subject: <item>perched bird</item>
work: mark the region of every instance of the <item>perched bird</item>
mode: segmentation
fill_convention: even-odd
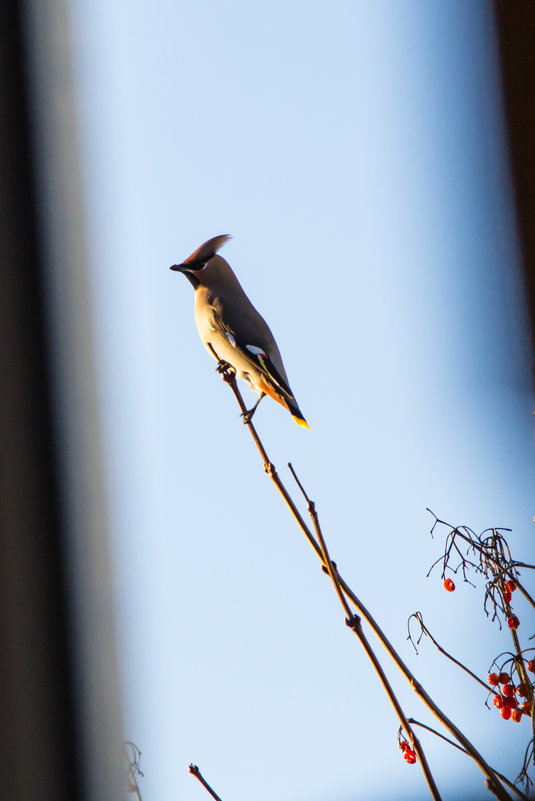
[[[250,420],[261,400],[266,394],[289,410],[297,424],[308,428],[290,387],[279,349],[267,324],[251,303],[226,260],[218,254],[218,250],[231,238],[226,234],[209,239],[180,264],[174,265],[169,269],[184,273],[195,289],[195,320],[201,340],[213,356],[221,362],[225,362],[259,394],[258,403],[246,414],[246,419]]]

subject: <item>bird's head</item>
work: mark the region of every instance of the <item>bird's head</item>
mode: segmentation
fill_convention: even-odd
[[[215,272],[220,265],[219,262],[226,264],[225,260],[217,255],[218,250],[231,238],[230,235],[220,235],[210,239],[193,252],[189,257],[179,264],[172,265],[170,269],[184,274],[188,279],[195,289],[200,285],[206,283],[210,273]]]

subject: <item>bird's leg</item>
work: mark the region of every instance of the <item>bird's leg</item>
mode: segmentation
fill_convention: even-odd
[[[250,423],[255,412],[258,406],[263,398],[267,394],[262,391],[257,401],[251,409],[246,412],[241,414],[244,424]]]

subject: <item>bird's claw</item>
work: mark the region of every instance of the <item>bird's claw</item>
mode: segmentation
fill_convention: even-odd
[[[221,360],[218,363],[217,368],[216,366],[215,371],[221,374],[227,372],[231,369],[231,365],[228,362]]]

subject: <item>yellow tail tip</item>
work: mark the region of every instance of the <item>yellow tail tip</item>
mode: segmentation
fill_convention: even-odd
[[[291,415],[296,423],[300,426],[305,428],[310,431],[309,425],[308,424],[304,418],[299,417],[295,415]]]

